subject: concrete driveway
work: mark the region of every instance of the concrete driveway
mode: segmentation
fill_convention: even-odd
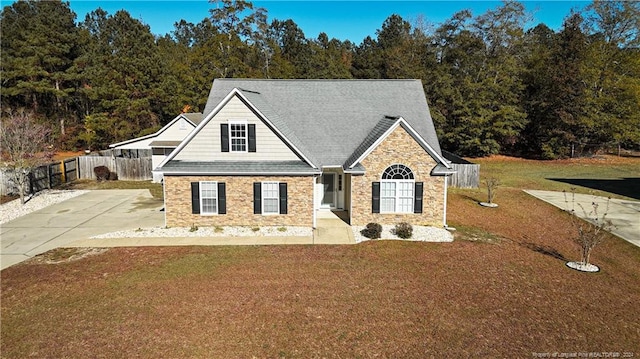
[[[154,199],[146,189],[139,190],[95,190],[34,212],[4,224],[0,225],[0,270],[49,250],[64,246],[72,242],[88,238],[95,235],[116,231],[143,227],[164,226],[164,212],[159,211],[163,206],[162,200]]]
[[[639,247],[640,247],[640,202],[631,200],[609,199],[609,209],[607,213],[607,218],[612,221],[614,227],[611,231],[613,234]],[[588,213],[592,208],[592,202],[599,204],[599,213],[604,213],[607,203],[607,198],[597,196],[582,194],[575,194],[576,214],[580,217],[584,218],[583,214],[577,204],[581,204]],[[525,190],[525,192],[535,197],[562,209],[567,209],[567,205],[563,192],[532,190]],[[567,193],[567,199],[571,202],[571,194]]]

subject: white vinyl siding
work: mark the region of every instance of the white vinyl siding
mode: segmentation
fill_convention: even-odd
[[[279,138],[237,97],[233,97],[177,155],[174,160],[197,161],[229,160],[262,161],[283,161],[299,159],[291,149]],[[256,124],[256,136],[257,152],[221,152],[220,133],[220,123],[231,123],[235,120],[246,120],[246,124]]]
[[[203,181],[199,183],[200,199],[200,214],[204,215],[218,214],[218,205],[217,182],[207,182]]]
[[[261,186],[262,194],[262,214],[279,214],[279,182],[262,182]]]

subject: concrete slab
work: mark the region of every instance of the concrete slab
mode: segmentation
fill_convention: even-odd
[[[101,190],[91,191],[85,194],[31,213],[0,226],[0,269],[6,268],[34,256],[56,248],[66,246],[70,243],[87,239],[92,236],[115,231],[145,227],[162,226],[164,222],[164,212],[159,211],[163,206],[162,201],[153,198],[147,189],[138,190]]]
[[[585,217],[579,206],[581,205],[588,213],[592,208],[592,203],[597,203],[601,212],[606,210],[607,202],[609,207],[607,213],[607,218],[611,220],[614,226],[611,233],[639,247],[640,247],[640,202],[631,200],[613,199],[609,200],[605,197],[581,194],[575,194],[576,213],[581,219]],[[535,197],[564,210],[570,209],[569,207],[572,201],[572,194],[567,194],[566,197],[564,192],[529,190],[525,190],[525,192]]]

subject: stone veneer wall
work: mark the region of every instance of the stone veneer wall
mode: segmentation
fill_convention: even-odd
[[[400,125],[376,148],[361,162],[367,172],[362,176],[352,176],[352,202],[351,225],[365,225],[370,222],[375,222],[381,224],[395,224],[404,221],[416,225],[431,225],[439,227],[443,225],[444,207],[444,184],[447,177],[434,176],[430,175],[431,170],[436,166],[436,162]],[[417,214],[384,214],[372,213],[372,182],[380,182],[382,174],[386,168],[393,164],[402,164],[409,167],[412,171],[416,182],[424,182],[423,203],[423,213]]]
[[[230,226],[235,225],[258,226],[312,226],[313,204],[313,177],[262,176],[176,176],[164,175],[165,196],[166,226],[172,227],[207,226]],[[208,215],[192,214],[191,193],[191,182],[208,181],[226,182],[226,214],[214,215]],[[286,182],[288,198],[287,202],[288,214],[269,215],[253,214],[253,182],[269,181]]]

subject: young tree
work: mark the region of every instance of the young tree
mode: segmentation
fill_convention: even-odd
[[[45,126],[34,121],[32,114],[22,109],[17,111],[7,110],[7,116],[2,119],[0,130],[0,148],[2,148],[2,153],[3,167],[8,169],[14,181],[18,187],[21,203],[25,204],[25,196],[29,183],[30,176],[33,169],[38,166],[51,159],[51,155],[48,150],[50,146],[49,140],[50,130]]]
[[[607,200],[604,212],[599,211],[599,205],[595,200],[591,202],[589,211],[582,203],[576,202],[574,189],[571,190],[571,201],[569,202],[566,191],[564,193],[567,206],[567,210],[570,216],[571,225],[575,229],[576,234],[572,239],[580,249],[581,261],[577,263],[572,261],[566,264],[572,268],[585,271],[598,271],[597,266],[590,264],[590,257],[593,249],[605,239],[607,233],[613,226],[612,222],[607,218],[610,198]],[[577,206],[580,212],[577,212],[576,207]]]

